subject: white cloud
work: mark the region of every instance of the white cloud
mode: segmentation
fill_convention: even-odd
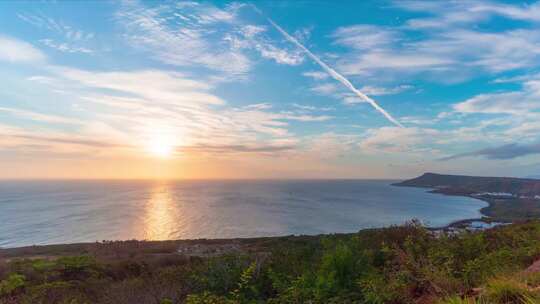
[[[4,107],[0,107],[0,112],[5,112],[17,117],[20,117],[26,119],[50,123],[71,124],[80,124],[79,120],[68,117],[61,116],[49,114],[45,114],[37,112],[26,110],[11,108]]]
[[[238,6],[230,6],[222,10],[206,4],[199,4],[187,5],[183,3],[172,6],[163,4],[155,7],[145,7],[135,2],[124,3],[122,8],[117,14],[117,19],[126,29],[125,36],[134,47],[146,50],[156,59],[168,64],[179,66],[191,66],[202,65],[211,69],[237,75],[243,74],[250,70],[251,62],[223,33],[228,29],[232,31]]]
[[[76,46],[72,44],[64,43],[57,43],[51,39],[42,39],[38,41],[40,42],[44,45],[59,51],[67,53],[84,53],[89,54],[94,52],[93,50],[89,49],[89,48]]]
[[[402,123],[408,124],[421,125],[431,125],[436,123],[439,119],[438,117],[436,118],[428,118],[416,116],[404,116],[399,118]]]
[[[398,75],[419,75],[430,80],[442,82],[460,82],[482,72],[495,74],[513,70],[540,66],[540,31],[534,26],[501,30],[477,29],[482,22],[489,22],[492,15],[529,22],[539,21],[538,12],[540,7],[538,3],[527,6],[507,5],[481,1],[460,1],[427,3],[423,1],[400,1],[394,3],[395,7],[421,12],[429,15],[407,20],[406,26],[385,27],[370,25],[354,25],[337,29],[332,36],[336,44],[350,48],[349,52],[340,58],[337,63],[339,70],[348,75],[368,75],[381,78],[390,77],[398,79]]]
[[[315,111],[329,111],[336,110],[332,107],[318,107],[310,105],[306,105],[302,104],[293,103],[292,106],[303,111],[308,111],[306,112]]]
[[[34,14],[17,14],[18,18],[36,27],[50,31],[60,35],[69,40],[74,41],[80,41],[89,40],[94,38],[95,34],[91,32],[87,32],[73,27],[53,18],[42,15]]]
[[[317,85],[316,85],[310,88],[311,91],[315,92],[320,94],[327,95],[334,93],[338,91],[338,88],[336,84],[332,83],[325,83]]]
[[[319,163],[324,163],[325,160],[330,159],[335,159],[341,156],[357,152],[357,147],[359,139],[359,136],[354,134],[339,134],[331,132],[329,132],[309,137],[304,140],[305,151],[300,151],[300,157],[304,158],[308,157],[314,159]]]
[[[44,61],[46,57],[41,51],[30,44],[26,42],[16,39],[4,36],[0,36],[0,60],[15,63],[28,63],[35,62]]]
[[[394,6],[404,9],[418,12],[432,14],[433,17],[414,18],[407,21],[407,26],[414,29],[437,28],[446,28],[454,26],[461,26],[473,23],[485,22],[496,16],[517,20],[538,22],[540,19],[540,3],[520,5],[514,5],[481,0],[479,1],[455,1],[437,2],[415,1],[395,1]]]
[[[384,127],[376,129],[370,129],[366,131],[366,137],[360,142],[359,146],[362,151],[368,153],[376,153],[380,152],[393,153],[414,153],[433,150],[431,146],[433,138],[439,135],[441,133],[435,129],[431,129],[412,127],[407,128],[389,127]]]
[[[332,116],[324,115],[317,116],[301,114],[292,114],[282,113],[280,119],[289,120],[293,120],[305,122],[318,122],[325,121],[329,120],[333,118]]]
[[[352,105],[356,104],[365,103],[365,100],[359,97],[355,94],[343,89],[340,87],[332,83],[318,83],[310,88],[310,91],[314,92],[321,95],[330,96],[338,100],[342,100],[343,104],[348,105]],[[363,86],[360,90],[366,94],[372,96],[377,96],[398,94],[408,90],[412,89],[413,87],[409,85],[400,85],[393,87],[369,86]]]
[[[316,80],[323,80],[328,78],[329,76],[328,74],[324,72],[314,71],[310,71],[302,73],[304,76],[312,78]]]
[[[265,58],[272,59],[280,64],[295,65],[299,65],[304,61],[304,57],[298,52],[291,52],[287,50],[278,48],[271,44],[265,44],[255,43],[255,48],[260,52],[261,56]]]
[[[276,63],[290,65],[300,65],[304,60],[303,53],[297,49],[289,47],[277,47],[275,41],[273,41],[265,35],[266,27],[249,24],[244,26],[243,26],[238,30],[239,36],[228,36],[228,39],[233,42],[233,44],[242,49],[254,49],[264,58],[274,60]]]
[[[252,104],[245,107],[247,109],[265,110],[268,109],[272,108],[272,105],[269,103],[259,103],[257,104]]]
[[[388,88],[384,87],[372,86],[365,86],[360,89],[362,91],[369,95],[377,96],[388,95],[398,94],[405,91],[409,90],[413,88],[413,86],[409,85],[399,85],[399,86]]]
[[[400,37],[397,31],[372,25],[354,25],[352,26],[339,28],[331,35],[335,39],[335,43],[357,49],[377,49],[382,47],[386,47],[396,42]]]
[[[48,47],[62,52],[71,53],[81,53],[88,54],[96,52],[90,45],[95,35],[93,32],[88,32],[78,29],[66,24],[60,20],[56,20],[53,18],[42,15],[32,14],[18,14],[18,18],[39,29],[47,32],[49,38],[40,39],[39,42]]]
[[[83,70],[60,67],[50,68],[56,74],[66,79],[78,82],[89,87],[113,90],[119,93],[135,95],[150,101],[187,106],[191,105],[208,104],[224,104],[223,100],[214,95],[206,93],[211,87],[208,83],[192,80],[179,73],[166,72],[157,70],[148,70],[129,72],[91,72]]]
[[[477,95],[464,101],[454,105],[454,109],[456,112],[472,114],[473,113],[498,114],[526,115],[532,112],[540,109],[540,79],[529,79],[523,83],[523,87],[521,91],[517,91],[483,94]]]
[[[540,107],[536,102],[528,99],[522,99],[525,95],[520,92],[509,92],[507,93],[503,93],[483,94],[475,96],[464,101],[454,105],[454,110],[463,113],[476,113],[499,114],[503,113],[506,114],[516,114],[525,113],[532,109]]]
[[[43,144],[50,153],[58,152],[74,154],[92,152],[95,156],[118,153],[130,153],[140,156],[140,152],[156,134],[167,135],[179,151],[197,151],[199,156],[242,153],[281,154],[295,150],[296,136],[289,131],[289,122],[321,122],[331,120],[331,116],[304,112],[299,110],[289,111],[273,111],[270,103],[259,103],[237,108],[228,107],[226,102],[212,93],[213,86],[207,82],[191,79],[183,74],[160,70],[116,71],[112,72],[83,70],[57,66],[46,69],[51,74],[29,77],[52,90],[60,88],[66,91],[64,99],[58,100],[59,106],[63,101],[74,106],[68,118],[52,114],[52,110],[38,113],[18,108],[1,108],[0,112],[4,112],[17,118],[48,122],[47,131],[27,129],[17,130],[5,135],[11,138],[5,145],[0,144],[0,148],[14,150],[33,143]],[[65,123],[76,124],[77,128],[65,129],[55,125]]]

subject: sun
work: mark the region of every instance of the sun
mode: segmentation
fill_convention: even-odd
[[[169,158],[173,155],[174,149],[174,145],[172,141],[162,137],[156,137],[151,140],[147,148],[149,153],[157,157],[162,158]]]

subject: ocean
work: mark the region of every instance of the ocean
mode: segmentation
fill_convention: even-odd
[[[488,204],[476,199],[428,193],[427,189],[390,186],[394,181],[384,180],[254,180],[158,181],[123,181],[101,180],[97,181],[0,181],[0,247],[14,247],[32,245],[136,239],[156,240],[179,239],[251,237],[352,232],[365,228],[380,227],[403,223],[415,218],[432,227],[443,226],[457,220],[480,217],[479,209]]]

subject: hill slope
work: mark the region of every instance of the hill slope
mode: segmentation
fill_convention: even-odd
[[[515,178],[507,177],[481,177],[475,176],[447,175],[431,173],[426,173],[421,176],[395,184],[397,186],[424,187],[437,188],[439,192],[449,194],[470,194],[486,192],[510,193],[519,196],[526,196],[533,197],[540,194],[540,180],[536,179]]]

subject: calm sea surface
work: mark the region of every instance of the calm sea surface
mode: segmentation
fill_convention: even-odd
[[[369,227],[378,227],[401,223],[414,218],[420,219],[430,226],[441,226],[460,219],[478,217],[480,208],[487,206],[484,202],[470,198],[446,196],[427,193],[425,189],[390,186],[392,181],[347,180],[301,181],[173,181],[169,182],[141,181],[0,181],[0,247],[11,247],[40,244],[83,242],[100,240],[141,239],[155,240],[197,238],[221,238],[352,232]]]

